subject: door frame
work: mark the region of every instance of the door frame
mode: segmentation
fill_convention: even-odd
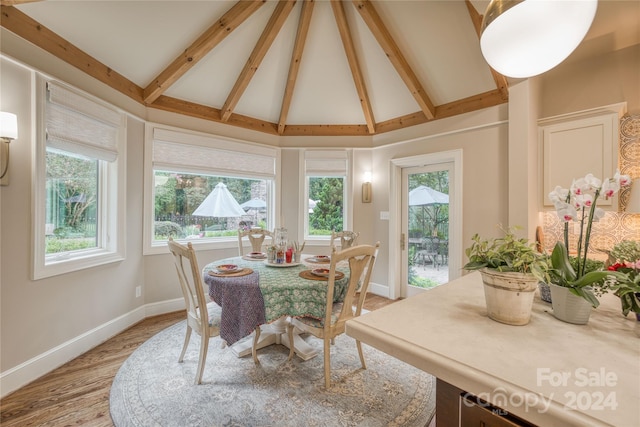
[[[450,205],[450,221],[452,217],[455,221],[450,224],[449,249],[450,280],[460,277],[462,265],[462,215],[463,209],[462,205],[463,195],[463,153],[462,149],[453,150],[394,159],[390,159],[389,226],[389,284],[393,284],[389,289],[389,298],[394,299],[399,298],[401,294],[402,278],[402,250],[408,250],[408,239],[404,243],[404,247],[401,247],[402,219],[402,168],[417,167],[440,163],[453,163],[454,180],[453,185],[453,201]]]

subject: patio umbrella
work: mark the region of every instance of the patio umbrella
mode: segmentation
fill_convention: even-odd
[[[253,198],[248,201],[241,204],[240,206],[244,209],[248,211],[253,209],[255,212],[255,222],[257,225],[258,221],[258,212],[260,211],[264,211],[266,208],[266,201],[262,200],[258,198]]]
[[[445,194],[426,186],[422,185],[417,187],[409,192],[409,206],[422,206],[438,204],[449,204],[449,198],[448,194]]]
[[[224,183],[218,183],[211,193],[210,193],[192,214],[195,216],[218,217],[239,217],[246,214],[244,211],[229,191]]]
[[[257,210],[266,208],[266,201],[262,200],[258,198],[254,198],[250,200],[239,205],[244,209],[255,209]]]
[[[422,206],[423,219],[425,212],[431,221],[432,221],[430,227],[433,233],[438,224],[438,214],[440,209],[439,205],[445,205],[449,203],[449,198],[448,194],[443,193],[426,186],[422,185],[417,187],[409,192],[409,206]],[[433,206],[433,213],[429,212],[429,209],[424,208],[429,206]],[[424,223],[421,228],[426,228]]]

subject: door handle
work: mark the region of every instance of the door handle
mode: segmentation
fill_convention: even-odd
[[[405,250],[405,240],[406,236],[405,233],[401,233],[401,250]]]

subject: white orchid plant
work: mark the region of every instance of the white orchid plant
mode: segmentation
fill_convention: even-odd
[[[586,272],[587,260],[592,224],[604,216],[604,210],[597,207],[597,201],[602,196],[608,199],[614,196],[621,188],[630,184],[631,180],[629,176],[622,175],[617,170],[614,176],[603,181],[588,173],[584,178],[574,180],[570,188],[566,189],[558,186],[549,194],[549,198],[553,203],[559,217],[564,223],[564,242],[557,242],[553,250],[551,257],[552,270],[550,271],[552,282],[558,285],[570,288],[571,292],[584,298],[591,303],[593,307],[597,307],[599,303],[592,290],[588,286],[601,281],[610,276],[616,276],[616,272],[608,271],[596,271]],[[570,263],[568,250],[569,244],[569,224],[572,220],[580,223],[577,243],[576,268]]]

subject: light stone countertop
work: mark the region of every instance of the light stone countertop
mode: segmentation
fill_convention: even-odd
[[[540,426],[597,426],[640,427],[640,324],[632,313],[626,318],[621,315],[619,299],[611,294],[600,298],[601,305],[593,311],[587,325],[573,325],[556,319],[552,314],[551,305],[544,302],[536,295],[530,324],[523,326],[510,326],[491,320],[487,315],[480,273],[474,272],[444,285],[369,313],[347,322],[346,334],[427,372],[453,385]]]

